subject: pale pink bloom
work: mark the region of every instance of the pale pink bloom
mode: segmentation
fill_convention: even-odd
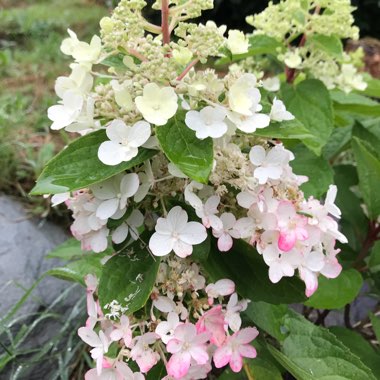
[[[175,302],[173,300],[166,296],[159,296],[153,300],[153,306],[157,308],[158,310],[162,312],[167,313],[171,312],[175,310],[176,306]]]
[[[134,373],[132,371],[127,364],[121,361],[117,361],[112,367],[108,368],[103,368],[102,372],[99,376],[95,368],[88,371],[85,375],[85,380],[145,380],[145,376],[138,372]]]
[[[200,207],[195,209],[197,216],[201,218],[203,225],[207,228],[211,227],[217,229],[222,228],[222,221],[215,215],[219,212],[218,208],[220,201],[220,196],[214,195],[207,199],[207,201]]]
[[[87,287],[87,293],[91,293],[92,294],[96,291],[98,284],[98,280],[96,276],[91,274],[89,274],[84,277],[85,283]]]
[[[214,299],[212,298],[217,298],[221,296],[227,296],[232,294],[235,290],[235,284],[232,280],[226,279],[220,279],[222,280],[218,280],[215,284],[213,283],[209,284],[205,289],[207,294],[209,298]]]
[[[82,250],[87,251],[91,250],[97,253],[102,252],[106,250],[108,246],[108,242],[107,238],[109,234],[109,229],[104,227],[96,231],[92,231],[82,236],[78,235],[71,229],[73,234],[77,239],[81,241],[81,246]]]
[[[110,333],[110,339],[113,341],[119,341],[123,338],[124,344],[128,347],[130,347],[132,340],[132,331],[130,327],[130,322],[128,317],[124,315],[122,315],[120,319],[120,323],[113,325],[117,327]]]
[[[326,252],[325,261],[325,265],[321,270],[321,274],[328,278],[336,278],[342,272],[342,267],[339,263],[336,257],[341,250],[339,249],[335,249],[335,239],[329,237],[323,241],[324,247]]]
[[[289,252],[281,252],[278,247],[279,231],[266,231],[261,235],[259,243],[257,246],[258,251],[262,254],[265,262],[269,267],[269,277],[272,283],[276,283],[280,281],[283,276],[290,277],[294,276],[295,270],[302,260],[302,256],[297,251],[293,250]]]
[[[243,366],[243,357],[251,358],[255,358],[257,353],[255,348],[250,344],[258,335],[258,332],[256,328],[248,327],[250,328],[245,328],[235,333],[227,339],[223,346],[219,347],[215,352],[213,357],[216,368],[221,368],[229,363],[230,366],[233,372],[240,372]]]
[[[286,201],[282,201],[279,205],[276,213],[277,217],[278,225],[280,232],[278,243],[279,248],[283,251],[287,252],[291,250],[296,244],[297,240],[302,241],[306,240],[308,237],[308,233],[306,228],[308,221],[306,217],[301,215],[298,215],[295,206],[290,202]]]
[[[192,359],[199,365],[203,365],[207,363],[209,359],[209,356],[207,352],[207,346],[206,344],[210,337],[210,334],[206,333],[197,334],[196,326],[190,323],[180,324],[175,330],[173,337],[168,343],[166,347],[168,352],[173,354],[170,358],[167,364],[167,368],[168,374],[176,379],[180,379],[188,373]]]
[[[157,333],[149,332],[137,337],[133,339],[133,346],[131,350],[131,358],[137,363],[139,367],[141,372],[146,373],[157,363],[160,358],[159,354],[149,347],[149,345],[154,344],[158,337]]]
[[[173,250],[179,257],[183,258],[192,254],[193,249],[193,245],[201,244],[207,237],[207,233],[205,227],[201,224],[197,222],[188,222],[188,215],[180,206],[176,206],[170,210],[166,218],[159,218],[155,228],[156,232],[151,236],[149,243],[149,247],[154,255],[159,256],[164,256],[168,254]]]
[[[160,337],[163,343],[167,344],[172,337],[176,328],[180,323],[178,315],[174,312],[169,312],[168,316],[167,317],[167,321],[163,321],[158,324],[155,330],[156,334],[158,334]]]
[[[248,305],[249,300],[243,300],[239,301],[237,293],[233,293],[230,297],[226,309],[224,317],[225,321],[225,328],[227,331],[228,327],[233,331],[236,332],[240,330],[242,321],[240,315],[241,312],[246,310]]]
[[[78,329],[78,334],[83,341],[87,344],[94,348],[90,351],[92,359],[96,360],[96,364],[97,374],[100,375],[102,368],[104,354],[108,352],[108,350],[110,343],[107,338],[103,331],[99,331],[99,335],[91,329],[87,327],[82,327]]]
[[[202,365],[198,365],[197,363],[192,360],[191,365],[188,372],[185,376],[181,377],[181,380],[195,380],[206,379],[209,372],[211,372],[212,368],[211,364],[208,362]],[[175,380],[176,378],[172,376],[168,375],[161,380]]]
[[[61,193],[53,195],[51,199],[52,207],[56,207],[58,205],[68,201],[70,198],[70,192],[64,192],[66,193]]]
[[[234,230],[234,228],[236,221],[236,217],[231,213],[223,213],[220,218],[223,224],[223,228],[216,230],[214,228],[212,232],[214,237],[218,238],[217,246],[220,251],[223,252],[229,251],[233,245],[233,238],[231,237],[239,238],[238,232]]]
[[[287,111],[286,108],[285,104],[280,100],[279,100],[275,97],[273,101],[273,102],[270,113],[270,119],[277,122],[286,121],[295,119],[294,115]]]
[[[303,260],[300,264],[298,268],[301,279],[305,282],[306,288],[305,293],[308,298],[317,290],[318,286],[318,279],[319,273],[323,268],[325,264],[325,257],[322,251],[318,250],[307,250],[303,255]]]
[[[271,149],[267,153],[262,146],[257,145],[252,148],[249,155],[250,160],[255,167],[254,173],[254,177],[258,180],[259,184],[265,184],[269,179],[276,180],[280,179],[284,171],[284,167],[288,164],[290,160],[294,159],[294,155],[289,151],[285,149],[282,145],[277,145]]]
[[[93,294],[91,293],[87,293],[87,313],[89,317],[86,321],[86,327],[90,328],[92,330],[95,326],[97,322],[98,316],[98,306],[94,299]]]
[[[222,345],[226,338],[225,329],[224,331],[225,319],[222,311],[222,307],[223,306],[219,305],[214,307],[202,315],[197,322],[196,326],[198,333],[209,332],[207,333],[211,334],[210,342],[214,344],[218,347]]]

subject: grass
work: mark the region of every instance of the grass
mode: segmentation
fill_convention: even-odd
[[[47,161],[67,143],[69,137],[63,133],[50,133],[49,128],[51,123],[46,116],[47,108],[56,103],[57,99],[54,93],[54,81],[57,76],[69,74],[69,60],[60,52],[59,47],[68,27],[76,31],[79,37],[88,41],[98,30],[98,21],[109,12],[104,3],[87,0],[26,0],[2,0],[0,7],[0,81],[0,151],[0,191],[21,196],[31,204],[34,212],[46,215],[49,211],[48,202],[38,198],[30,198],[28,194],[36,178]]]

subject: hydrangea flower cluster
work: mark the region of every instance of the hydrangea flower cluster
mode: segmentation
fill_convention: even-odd
[[[204,379],[211,370],[212,362],[217,369],[229,365],[234,372],[239,372],[243,365],[243,358],[256,358],[256,349],[250,344],[258,335],[257,329],[251,327],[243,328],[240,313],[247,308],[248,300],[238,300],[234,282],[226,278],[208,285],[197,264],[188,260],[168,257],[161,261],[155,285],[149,301],[149,315],[127,314],[128,309],[114,301],[105,307],[109,313],[104,314],[97,300],[97,278],[91,274],[86,277],[87,291],[87,306],[88,318],[85,327],[81,327],[78,332],[82,340],[92,347],[91,355],[97,364],[96,368],[89,370],[85,376],[86,380],[117,378],[129,380],[142,380],[147,373],[159,363],[166,367],[167,375],[163,379],[167,380],[178,379]],[[137,368],[135,372],[130,368]]]
[[[238,238],[255,247],[267,265],[270,280],[275,284],[283,278],[298,275],[306,283],[306,295],[311,296],[317,289],[319,275],[335,279],[342,269],[337,259],[336,239],[344,244],[347,240],[338,230],[339,209],[334,205],[337,189],[331,184],[324,203],[312,197],[306,199],[300,187],[308,178],[294,174],[291,165],[294,155],[279,140],[270,138],[264,132],[275,126],[287,126],[296,119],[281,100],[279,79],[275,77],[261,81],[238,66],[222,77],[213,69],[196,70],[195,66],[209,57],[222,56],[228,48],[232,54],[245,53],[249,45],[248,38],[238,31],[229,31],[210,22],[197,25],[185,21],[213,5],[211,0],[182,1],[176,0],[158,0],[154,6],[162,11],[162,26],[152,25],[142,15],[144,0],[121,0],[113,15],[101,21],[101,38],[96,36],[88,43],[80,41],[72,30],[62,44],[62,52],[73,57],[71,76],[58,78],[55,89],[61,101],[47,111],[54,129],[63,129],[85,136],[104,136],[96,147],[98,167],[110,174],[89,183],[89,187],[54,195],[53,204],[65,202],[73,214],[72,234],[81,242],[83,250],[105,252],[111,245],[116,252],[138,239],[160,263],[160,270],[146,308],[135,313],[128,313],[128,307],[114,300],[101,308],[97,295],[97,280],[92,276],[87,277],[88,324],[79,330],[80,337],[92,347],[91,354],[98,366],[86,374],[87,380],[112,378],[141,380],[160,360],[168,371],[164,379],[205,379],[213,366],[220,368],[229,364],[234,373],[242,370],[243,358],[254,358],[257,353],[251,343],[259,332],[253,327],[242,328],[240,313],[246,309],[248,300],[239,300],[232,280],[224,279],[209,285],[191,255],[211,238],[222,255],[227,255]],[[176,42],[170,40],[171,33],[176,35]]]
[[[291,72],[297,70],[309,74],[313,77],[322,80],[328,89],[338,88],[346,92],[354,90],[363,90],[368,86],[358,70],[363,64],[361,60],[356,60],[354,54],[343,52],[341,40],[350,38],[355,40],[359,39],[359,28],[353,25],[354,21],[352,13],[355,9],[351,4],[350,0],[282,0],[274,5],[271,1],[268,6],[263,12],[247,18],[247,22],[255,27],[254,35],[264,34],[274,38],[282,45],[278,50],[277,58],[285,64]]]

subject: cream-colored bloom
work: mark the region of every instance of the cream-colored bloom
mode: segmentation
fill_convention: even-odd
[[[259,91],[256,87],[256,77],[252,74],[244,74],[232,85],[229,91],[228,95],[229,103],[231,110],[238,113],[243,115],[250,116],[253,114],[252,109],[253,105],[257,102],[257,98],[261,96],[260,95]]]
[[[243,54],[248,52],[249,46],[249,41],[242,31],[236,30],[230,30],[228,34],[227,45],[228,49],[230,50],[232,54]]]
[[[72,72],[70,76],[66,77],[62,76],[57,78],[55,85],[55,91],[58,96],[63,99],[65,92],[70,91],[77,93],[80,95],[84,95],[88,94],[91,90],[93,85],[93,78],[86,68],[78,64],[72,64]]]
[[[284,63],[285,63],[287,67],[295,69],[295,68],[299,68],[302,63],[302,58],[299,53],[298,49],[293,50],[295,51],[290,51],[285,54],[284,59]]]
[[[159,126],[166,124],[169,119],[174,116],[178,108],[178,98],[173,88],[169,87],[160,88],[156,83],[149,83],[144,87],[142,96],[136,97],[135,102],[138,109],[141,113],[146,121]]]
[[[181,65],[185,65],[189,63],[193,55],[193,53],[188,48],[184,47],[179,47],[175,49],[174,49],[172,53],[174,59],[177,63]]]
[[[133,102],[132,97],[129,91],[127,86],[129,85],[131,81],[127,81],[121,84],[116,80],[112,80],[110,83],[114,92],[115,100],[118,105],[123,108],[127,111],[129,111],[133,109]]]

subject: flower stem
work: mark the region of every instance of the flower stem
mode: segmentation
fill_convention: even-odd
[[[191,69],[193,67],[199,62],[199,59],[194,59],[196,60],[193,60],[177,78],[177,81],[181,81],[187,74]]]
[[[162,20],[161,27],[162,32],[163,36],[163,44],[165,45],[170,43],[170,38],[169,19],[169,0],[162,0],[161,13]]]
[[[253,376],[247,363],[244,363],[243,367],[245,372],[247,376],[247,379],[250,380],[254,380],[254,376]]]

